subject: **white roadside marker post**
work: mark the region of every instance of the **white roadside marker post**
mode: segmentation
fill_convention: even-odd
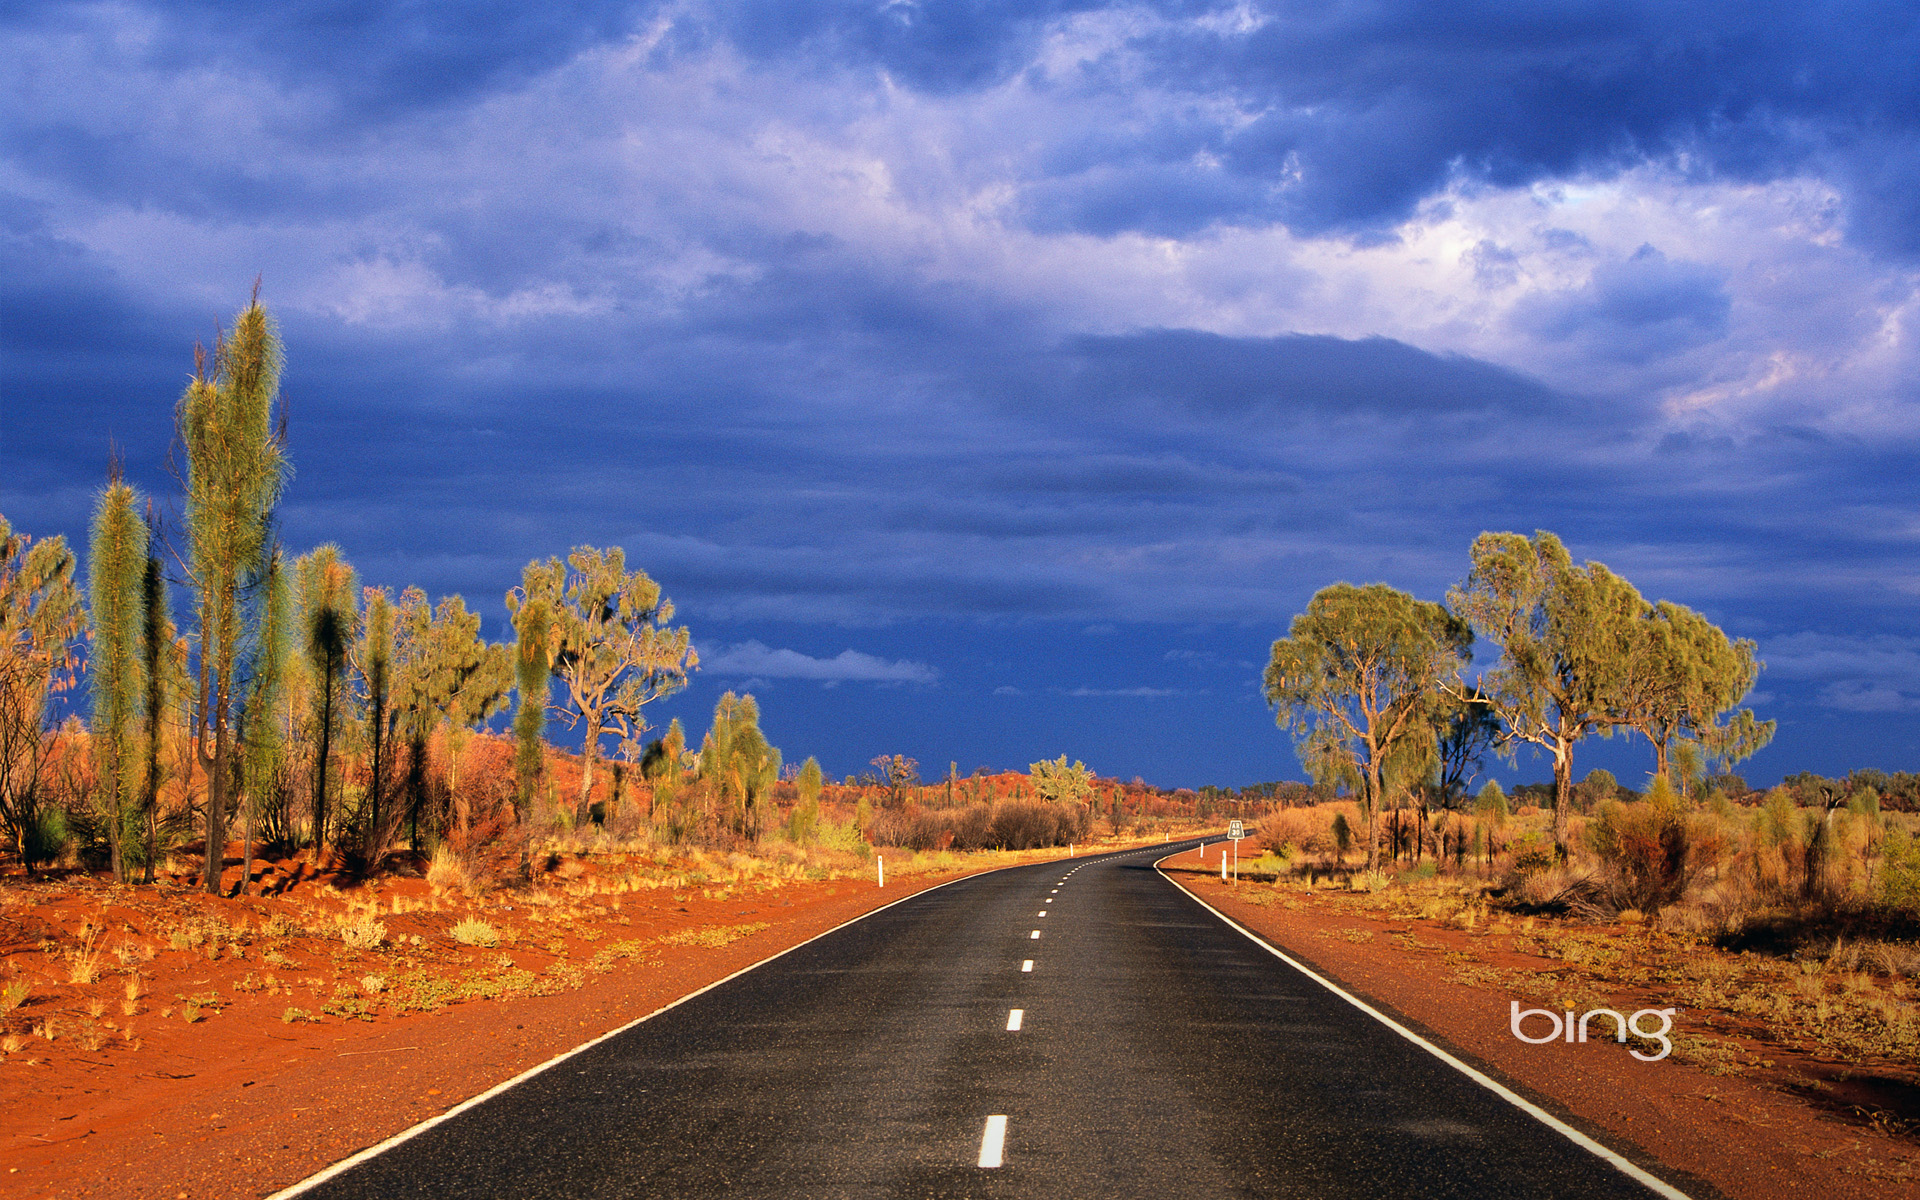
[[[885,883],[884,858],[877,856],[876,858],[878,887],[884,888]]]
[[[1227,856],[1223,854],[1220,861],[1221,865],[1221,878],[1222,882],[1226,882],[1228,869],[1227,860]]]

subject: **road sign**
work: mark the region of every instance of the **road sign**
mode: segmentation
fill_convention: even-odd
[[[1230,822],[1228,835],[1230,839],[1237,841],[1245,836],[1243,820],[1239,819],[1232,819]]]

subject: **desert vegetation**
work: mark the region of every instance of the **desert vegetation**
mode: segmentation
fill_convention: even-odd
[[[476,889],[531,884],[558,856],[663,850],[820,855],[841,866],[887,848],[926,854],[1053,847],[1104,835],[1137,835],[1212,816],[1209,800],[1101,778],[1064,756],[1023,773],[978,771],[925,782],[911,757],[882,755],[865,774],[831,781],[812,757],[793,765],[764,736],[754,695],[725,693],[697,744],[677,720],[658,730],[646,718],[652,704],[683,689],[700,664],[689,631],[660,587],[616,547],[583,547],[529,563],[505,596],[513,642],[489,644],[465,598],[365,582],[337,543],[297,551],[282,544],[275,514],[293,474],[278,386],[285,355],[273,320],[256,295],[208,349],[195,349],[193,374],[175,410],[178,496],[145,497],[112,469],[99,495],[85,560],[59,536],[37,540],[0,520],[0,839],[15,872],[108,872],[118,885],[177,884],[191,874],[208,894],[275,896],[312,877],[336,886],[395,873],[457,880]]]

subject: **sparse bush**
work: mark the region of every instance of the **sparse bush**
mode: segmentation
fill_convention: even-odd
[[[1887,907],[1910,913],[1920,913],[1920,841],[1904,830],[1890,832],[1882,843],[1883,854],[1878,883],[1878,900]]]
[[[1702,872],[1718,862],[1725,845],[1710,819],[1682,814],[1665,778],[1656,778],[1646,800],[1623,804],[1616,801],[1602,802],[1584,833],[1585,841],[1605,866],[1615,907],[1652,914],[1679,901]]]
[[[384,941],[387,931],[386,927],[369,913],[356,918],[343,919],[339,928],[341,939],[350,950],[376,950]]]
[[[436,846],[426,873],[426,880],[433,887],[470,892],[475,891],[473,875],[466,860],[449,843],[444,842]]]
[[[455,923],[449,932],[455,941],[463,945],[491,948],[499,943],[499,935],[496,929],[488,923],[475,917],[466,917]]]

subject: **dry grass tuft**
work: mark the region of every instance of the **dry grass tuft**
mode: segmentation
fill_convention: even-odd
[[[454,924],[449,932],[455,941],[463,945],[491,948],[499,944],[499,933],[492,925],[475,917],[466,917]]]

